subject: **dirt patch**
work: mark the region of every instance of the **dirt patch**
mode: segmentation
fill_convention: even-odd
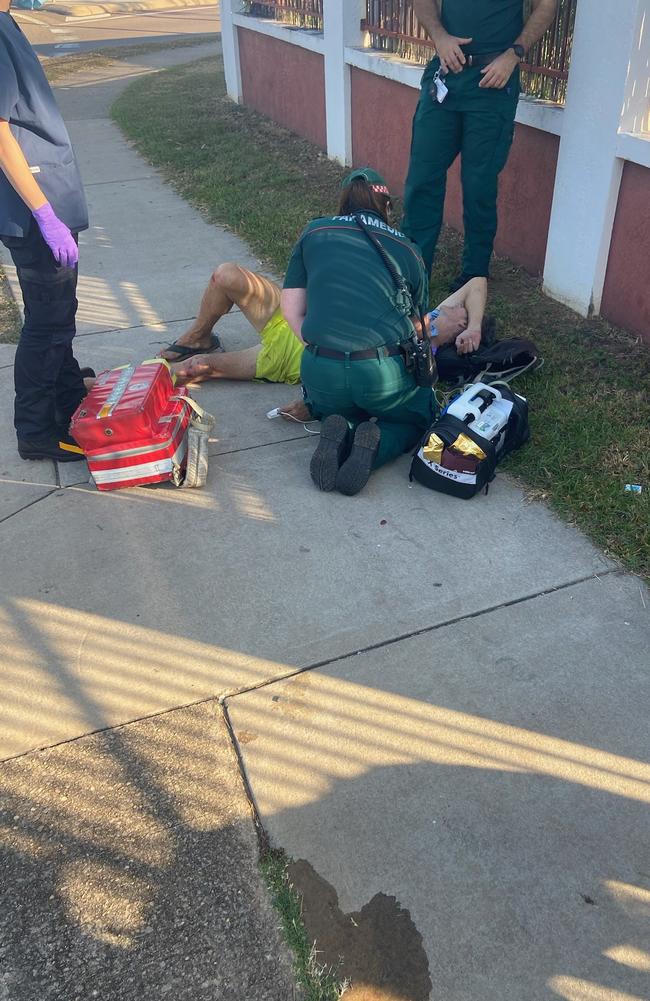
[[[420,935],[407,910],[401,907],[396,898],[382,893],[376,895],[358,913],[344,914],[339,907],[337,891],[320,876],[308,862],[301,860],[289,864],[288,876],[303,899],[303,918],[308,936],[316,945],[318,962],[336,968],[339,977],[350,981],[352,987],[344,993],[347,1001],[428,1001],[432,988],[427,957]]]

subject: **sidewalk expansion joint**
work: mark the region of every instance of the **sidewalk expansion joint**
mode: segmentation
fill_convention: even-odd
[[[30,508],[44,500],[61,489],[60,483],[57,483],[42,496],[26,504],[17,510],[1,518],[0,519],[0,524],[2,524],[13,518]],[[58,470],[56,474],[58,481]]]
[[[138,330],[141,329],[149,329],[157,333],[162,333],[162,331],[155,331],[154,327],[163,327],[174,323],[183,322],[187,322],[195,320],[197,316],[188,316],[190,317],[170,318],[145,323],[135,324],[130,326],[120,327],[103,328],[95,331],[78,332],[75,336],[75,340],[81,338],[92,337],[101,334],[118,333]],[[162,342],[150,342],[153,344],[164,343]],[[5,367],[13,367],[11,365]]]
[[[85,189],[115,184],[136,183],[145,180],[150,180],[156,175],[152,174],[142,175],[138,177],[115,179],[105,181],[85,183],[84,187]]]
[[[213,702],[220,705],[221,699],[216,693],[211,695],[198,699],[132,718],[123,722],[104,725],[48,744],[38,745],[0,759],[0,769],[5,764],[34,754],[38,754],[80,741],[98,734],[121,730],[139,723],[165,716],[169,714]]]
[[[386,648],[409,639],[435,632],[443,628],[481,617],[506,608],[512,607],[595,580],[601,580],[604,576],[623,575],[627,572],[618,566],[599,573],[594,573],[520,597],[512,599],[431,625],[417,629],[329,658],[313,663],[251,686],[233,691],[222,696],[219,701],[223,703],[230,699],[265,688],[301,674],[339,663],[365,653]]]
[[[209,458],[217,459],[223,456],[234,455],[248,451],[284,444],[290,442],[307,440],[309,436],[307,433],[293,437],[285,438],[274,441],[256,444],[221,452],[208,452]]]
[[[214,703],[227,713],[229,700],[270,686],[307,672],[341,662],[363,653],[388,647],[409,638],[433,632],[439,629],[470,619],[477,618],[503,608],[515,606],[545,595],[552,594],[594,580],[613,575],[626,575],[626,570],[615,567],[600,573],[593,573],[560,585],[544,589],[538,592],[514,599],[433,625],[424,627],[380,642],[313,663],[304,667],[291,670],[255,685],[233,690],[220,694],[214,693],[192,701],[141,715],[119,723],[109,724],[48,744],[36,746],[0,759],[0,765],[33,754],[40,753],[109,731],[120,730],[147,720],[165,716],[171,713],[209,703]],[[46,497],[57,491],[56,487]],[[35,503],[46,498],[39,498]]]
[[[222,717],[236,761],[239,774],[243,788],[251,813],[254,828],[257,836],[258,848],[261,857],[265,856],[270,848],[270,842],[268,834],[264,827],[247,774],[245,765],[235,733],[227,705],[224,700],[220,699],[219,704],[221,709]]]

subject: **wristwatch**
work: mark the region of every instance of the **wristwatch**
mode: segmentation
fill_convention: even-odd
[[[515,43],[511,47],[521,62],[525,56],[525,48],[520,44]]]

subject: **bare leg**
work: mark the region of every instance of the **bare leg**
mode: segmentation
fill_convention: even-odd
[[[224,379],[246,381],[251,381],[255,378],[257,358],[261,350],[261,344],[250,348],[235,352],[201,354],[193,356],[185,361],[171,364],[171,369],[176,376],[178,384],[183,384],[201,382],[212,379]]]
[[[232,263],[224,263],[217,268],[213,274],[202,298],[198,315],[191,327],[178,340],[179,344],[200,348],[209,346],[212,331],[218,320],[232,309],[233,305],[237,305],[256,331],[260,332],[278,308],[280,303],[280,290],[277,285],[265,277]],[[163,350],[160,354],[169,361],[173,361],[178,356],[171,350]]]

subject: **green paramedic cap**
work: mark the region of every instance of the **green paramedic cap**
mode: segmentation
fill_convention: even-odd
[[[374,192],[389,196],[390,194],[388,187],[384,178],[376,171],[369,167],[362,167],[354,170],[345,177],[340,187],[345,188],[351,184],[356,179],[365,179]]]

